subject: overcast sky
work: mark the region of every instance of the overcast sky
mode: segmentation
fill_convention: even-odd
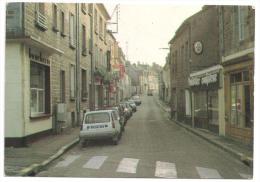
[[[173,36],[174,36],[175,32],[185,19],[197,12],[201,10],[202,5],[186,5],[162,4],[120,4],[119,29],[118,33],[114,34],[119,42],[121,47],[128,58],[132,63],[139,61],[141,63],[145,63],[152,64],[153,61],[163,66],[165,62],[165,58],[169,50],[161,49],[160,48],[168,48],[168,43]],[[116,4],[105,4],[106,7],[110,15],[111,15]],[[112,16],[112,20],[113,22],[116,16]],[[115,28],[113,26],[113,31]]]

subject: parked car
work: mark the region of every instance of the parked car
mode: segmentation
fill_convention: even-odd
[[[128,100],[128,102],[130,105],[134,113],[135,111],[136,113],[137,109],[135,102],[132,100]]]
[[[152,90],[148,90],[147,95],[149,96],[153,96],[153,94]]]
[[[121,114],[120,115],[121,110],[120,112],[120,107],[115,106],[113,107],[109,107],[105,109],[109,110],[113,110],[113,113],[114,111],[116,116],[119,120],[121,128],[121,132],[125,131],[124,130],[125,122],[124,116]]]
[[[134,101],[137,106],[141,105],[141,101],[140,97],[141,96],[135,95],[133,96],[132,97],[133,102]]]
[[[117,144],[121,134],[119,118],[118,118],[113,110],[102,110],[98,111],[95,111],[87,112],[84,116],[79,136],[81,145],[83,146],[85,141],[87,140],[106,139],[111,139],[112,141],[115,145]]]
[[[127,102],[123,102],[123,103],[125,106],[124,110],[126,119],[127,120],[132,116],[132,112],[133,112],[131,107],[129,103]]]

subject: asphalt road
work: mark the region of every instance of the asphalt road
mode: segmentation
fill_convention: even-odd
[[[108,178],[112,177],[129,178],[212,178],[234,179],[249,178],[252,176],[252,169],[243,164],[229,154],[212,145],[182,128],[173,122],[167,119],[166,113],[156,104],[155,97],[149,96],[143,96],[141,106],[138,106],[138,110],[127,123],[125,130],[120,141],[116,146],[107,141],[92,142],[83,148],[77,145],[57,160],[52,163],[46,170],[37,174],[37,176],[64,177],[103,177]]]

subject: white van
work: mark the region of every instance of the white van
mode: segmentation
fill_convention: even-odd
[[[115,111],[111,110],[98,110],[100,111],[95,111],[87,112],[84,116],[84,117],[81,128],[79,138],[80,136],[80,141],[81,145],[84,145],[84,141],[86,140],[103,139],[111,139],[115,145],[117,144],[121,134],[121,131],[119,119],[116,114]]]

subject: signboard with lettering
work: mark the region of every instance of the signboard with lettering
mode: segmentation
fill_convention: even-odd
[[[213,74],[207,74],[201,77],[190,77],[188,80],[189,85],[191,88],[206,89],[215,89],[219,87],[219,73],[215,73]]]
[[[49,66],[50,65],[50,61],[47,56],[43,56],[45,55],[41,52],[36,50],[34,50],[30,48],[29,49],[29,59],[32,61],[42,64]]]

